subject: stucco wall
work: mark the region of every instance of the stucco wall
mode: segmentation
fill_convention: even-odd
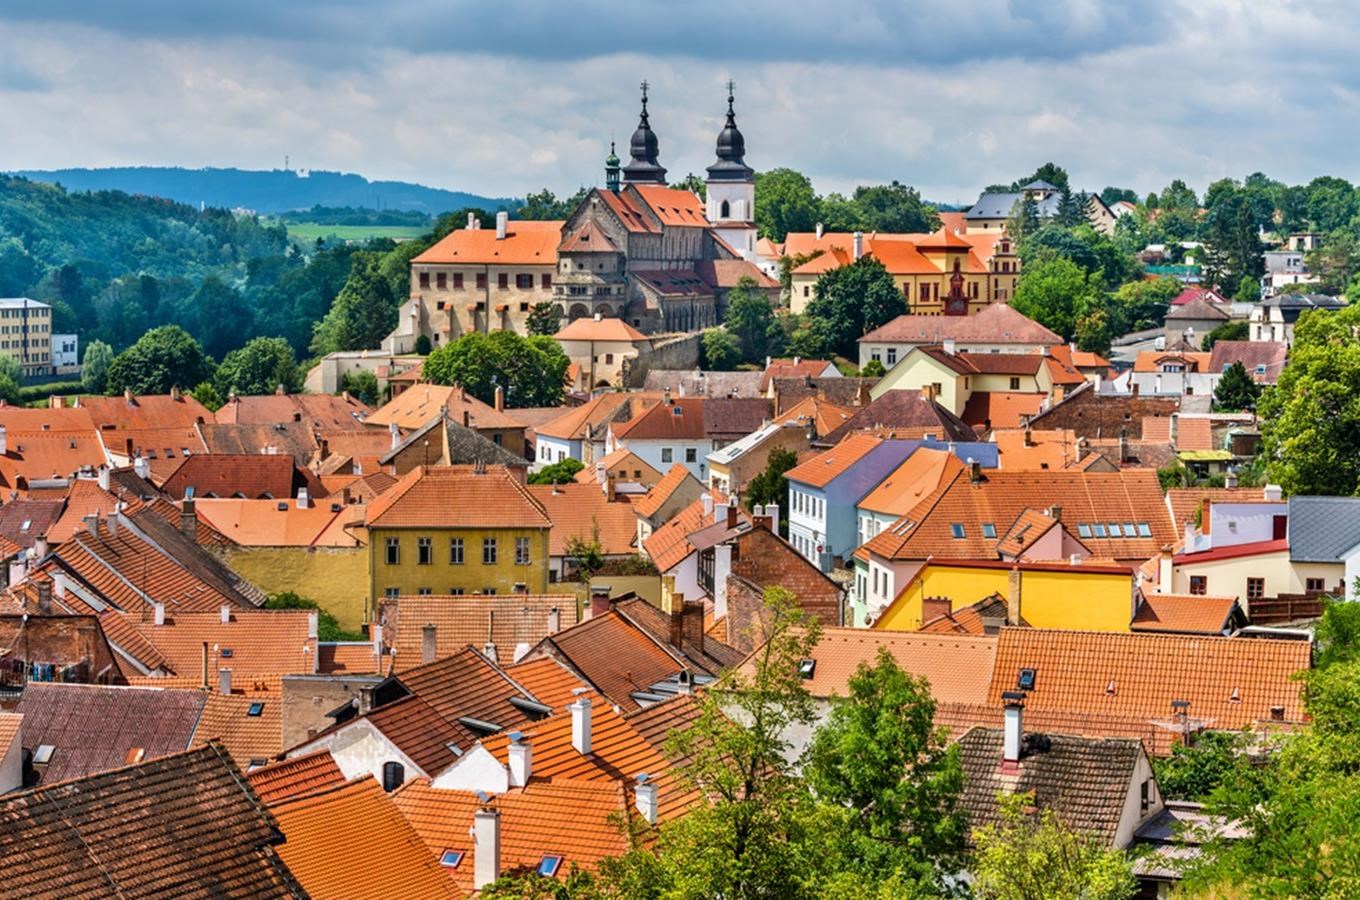
[[[314,600],[326,611],[334,615],[343,629],[357,631],[364,622],[368,580],[367,551],[365,547],[350,548],[238,547],[217,551],[219,556],[245,579],[270,594],[289,591]]]
[[[701,332],[669,338],[655,340],[650,349],[640,353],[637,357],[624,360],[620,368],[620,378],[626,388],[642,388],[649,370],[684,370],[697,368],[700,360]]]

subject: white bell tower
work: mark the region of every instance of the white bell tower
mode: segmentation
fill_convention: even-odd
[[[706,215],[718,236],[746,259],[755,259],[756,228],[754,218],[754,198],[755,190],[754,171],[744,163],[744,139],[735,122],[734,103],[734,82],[728,81],[728,107],[725,125],[718,137],[716,147],[717,161],[707,169],[707,200]]]

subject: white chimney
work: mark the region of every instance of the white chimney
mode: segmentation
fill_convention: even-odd
[[[110,470],[106,465],[100,465],[97,471],[97,481],[98,485],[101,489],[106,491],[110,490]]]
[[[1184,548],[1183,552],[1187,553],[1191,553],[1195,552],[1195,529],[1193,523],[1185,522],[1184,539]]]
[[[657,785],[646,772],[637,776],[635,789],[636,805],[639,814],[651,825],[657,824],[658,814],[658,806]]]
[[[568,707],[572,716],[572,746],[583,755],[589,755],[592,751],[592,711],[590,698],[584,696],[578,696],[577,700]],[[583,692],[587,689],[581,688],[577,692]]]
[[[1003,763],[1019,764],[1022,744],[1023,724],[1022,716],[1023,706],[1023,693],[1007,691],[1003,694],[1003,698],[1006,702],[1004,709],[1004,726]]]
[[[494,662],[498,661],[497,649],[496,644],[489,639],[484,645],[482,649],[483,654],[490,660]]]
[[[165,623],[165,604],[162,602],[156,602],[154,605],[154,624],[157,626],[163,626]]]
[[[300,487],[297,492],[297,509],[308,509],[310,505],[309,493],[306,487]]]
[[[382,652],[382,638],[383,626],[376,621],[371,623],[370,630],[372,649],[375,659],[380,657]]]
[[[547,620],[547,632],[549,635],[556,634],[561,628],[561,615],[560,610],[556,607],[551,607],[548,613]]]
[[[467,229],[471,230],[477,228],[478,220],[474,212],[469,212],[467,218]]]
[[[395,450],[401,444],[401,436],[399,427],[396,422],[389,423],[390,445],[390,449]]]
[[[509,735],[510,741],[508,752],[509,786],[522,788],[526,785],[532,774],[532,746],[521,732],[516,731]]]
[[[220,607],[220,618],[221,624],[229,624],[231,620],[231,606],[225,604]]]
[[[706,491],[702,496],[701,500],[703,512],[703,520],[706,524],[712,519],[714,506],[714,501],[711,493]]]
[[[232,692],[232,673],[230,668],[223,668],[218,670],[218,693],[224,695],[230,695]]]
[[[58,568],[54,568],[51,572],[51,578],[54,596],[60,599],[65,599],[67,595],[68,584],[66,573],[62,570]]]
[[[145,480],[150,479],[150,473],[149,462],[145,457],[139,456],[133,462],[134,471],[137,476]]]
[[[957,351],[956,341],[953,339],[945,339],[943,342],[943,349],[945,353],[951,356],[956,355]]]
[[[766,505],[765,512],[770,521],[770,529],[773,534],[778,535],[780,522],[780,509],[777,503],[771,503]]]
[[[496,216],[496,236],[497,240],[504,240],[507,234],[508,218],[508,213],[504,211],[499,211]]]
[[[48,541],[45,535],[39,535],[35,540],[33,545],[34,557],[37,560],[42,560],[48,555],[49,547]]]
[[[853,233],[853,259],[857,261],[863,256],[863,234],[860,230]]]
[[[7,446],[7,429],[5,425],[0,424],[0,455],[4,455],[8,453]]]
[[[532,649],[532,645],[527,642],[520,642],[515,645],[513,656],[513,662],[517,663],[523,660]]]
[[[824,230],[824,226],[822,222],[816,222],[815,232],[817,240],[820,240],[823,236]]]
[[[1268,484],[1264,487],[1263,494],[1263,499],[1268,502],[1278,502],[1282,500],[1282,486],[1275,484]]]
[[[496,881],[500,873],[500,833],[499,810],[483,806],[475,812],[473,829],[474,835],[474,888],[479,890]]]
[[[731,571],[732,559],[732,545],[728,543],[722,543],[714,547],[715,556],[713,574],[714,596],[714,618],[721,618],[726,616],[728,611],[727,604],[728,600],[727,581]]]

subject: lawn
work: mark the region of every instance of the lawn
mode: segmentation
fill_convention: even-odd
[[[328,241],[364,242],[373,238],[389,238],[398,241],[419,237],[429,231],[429,227],[415,226],[343,225],[326,225],[314,223],[287,223],[287,228],[290,239],[302,243],[310,243],[321,237]]]

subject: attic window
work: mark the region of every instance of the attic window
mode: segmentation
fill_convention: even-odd
[[[682,407],[678,406],[673,407],[673,415],[678,417],[682,415]]]
[[[1100,523],[1095,523],[1093,526],[1094,532],[1094,536],[1098,538],[1103,538],[1107,537],[1106,529],[1104,525]]]
[[[445,867],[451,869],[457,869],[464,858],[464,852],[450,849],[446,849],[441,855],[440,860],[440,864]]]
[[[1022,690],[1029,691],[1034,689],[1036,677],[1036,670],[1032,668],[1022,668],[1019,673],[1017,684],[1018,688]]]
[[[1134,523],[1124,523],[1123,529],[1124,537],[1128,538],[1132,538],[1136,536],[1136,529]]]
[[[277,509],[280,511],[285,511],[289,508],[287,502],[282,502],[282,501],[277,504]]]
[[[222,658],[232,658],[234,653],[233,649],[228,647],[221,647],[219,651],[219,656]]]
[[[1078,533],[1080,538],[1090,538],[1092,534],[1090,525],[1086,524],[1078,524]]]
[[[816,659],[806,658],[800,661],[798,669],[800,678],[805,679],[811,679],[815,673]]]
[[[542,859],[537,869],[538,875],[550,878],[555,876],[562,862],[563,857],[559,855],[545,855]]]
[[[264,707],[264,703],[259,701],[251,703],[246,714],[251,717],[261,717]]]
[[[995,539],[997,535],[994,523],[983,523],[981,527],[984,538],[989,539]]]
[[[30,529],[32,524],[31,519],[26,519],[22,521],[20,529],[21,532],[26,532]]]
[[[951,526],[951,532],[954,539],[961,539],[965,538],[965,526],[961,523],[953,523]]]
[[[32,763],[35,765],[44,765],[50,763],[56,748],[54,745],[46,744],[40,744],[33,753]]]
[[[1110,523],[1108,527],[1110,537],[1115,538],[1120,537],[1122,533],[1119,523]]]
[[[1147,523],[1138,523],[1138,535],[1141,537],[1151,537],[1152,535],[1149,524]]]

